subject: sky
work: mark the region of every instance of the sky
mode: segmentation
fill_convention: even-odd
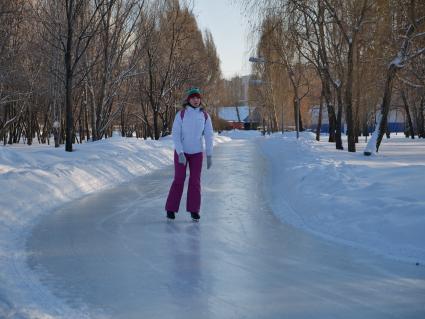
[[[250,73],[250,66],[248,61],[250,48],[247,39],[249,32],[248,20],[243,16],[241,8],[235,0],[194,0],[194,6],[193,10],[201,30],[210,29],[221,61],[221,69],[224,77],[228,79],[235,75],[246,75]]]

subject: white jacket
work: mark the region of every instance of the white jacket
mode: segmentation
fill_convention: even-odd
[[[212,122],[210,116],[205,120],[204,112],[199,108],[194,108],[187,106],[182,120],[180,110],[176,115],[173,123],[172,134],[175,149],[178,155],[182,152],[189,154],[193,154],[203,152],[204,148],[203,145],[203,136],[205,140],[206,152],[206,156],[211,156],[213,148],[213,131]]]

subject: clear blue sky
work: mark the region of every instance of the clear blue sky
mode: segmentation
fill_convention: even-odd
[[[234,1],[228,0],[194,0],[194,6],[193,10],[198,22],[199,27],[203,30],[208,29],[211,31],[221,62],[221,68],[224,78],[230,78],[235,75],[245,75],[250,73],[250,66],[248,61],[249,55],[249,46],[247,41],[247,37],[249,30],[247,20],[243,15],[240,7]]]

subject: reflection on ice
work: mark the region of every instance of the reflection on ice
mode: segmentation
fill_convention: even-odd
[[[217,148],[214,169],[203,172],[203,199],[200,223],[193,223],[182,206],[174,221],[167,221],[163,209],[169,182],[172,178],[172,167],[165,172],[158,172],[109,191],[89,196],[83,200],[66,206],[57,214],[46,219],[35,228],[28,242],[28,248],[31,252],[30,265],[49,289],[75,309],[87,309],[94,318],[197,318],[342,318],[425,318],[425,284],[425,273],[421,268],[390,261],[353,249],[326,242],[281,223],[271,212],[265,199],[262,182],[265,169],[254,142],[249,140],[238,140]]]

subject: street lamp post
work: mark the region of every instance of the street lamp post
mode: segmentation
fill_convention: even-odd
[[[249,60],[249,62],[254,63],[263,63],[278,64],[282,64],[282,63],[274,61],[267,61],[265,58],[261,57],[250,57]],[[300,104],[298,100],[297,99],[296,108],[296,137],[298,140],[299,136],[299,128],[300,108]],[[284,127],[283,120],[283,103],[282,106],[282,135],[284,130],[283,127]]]

